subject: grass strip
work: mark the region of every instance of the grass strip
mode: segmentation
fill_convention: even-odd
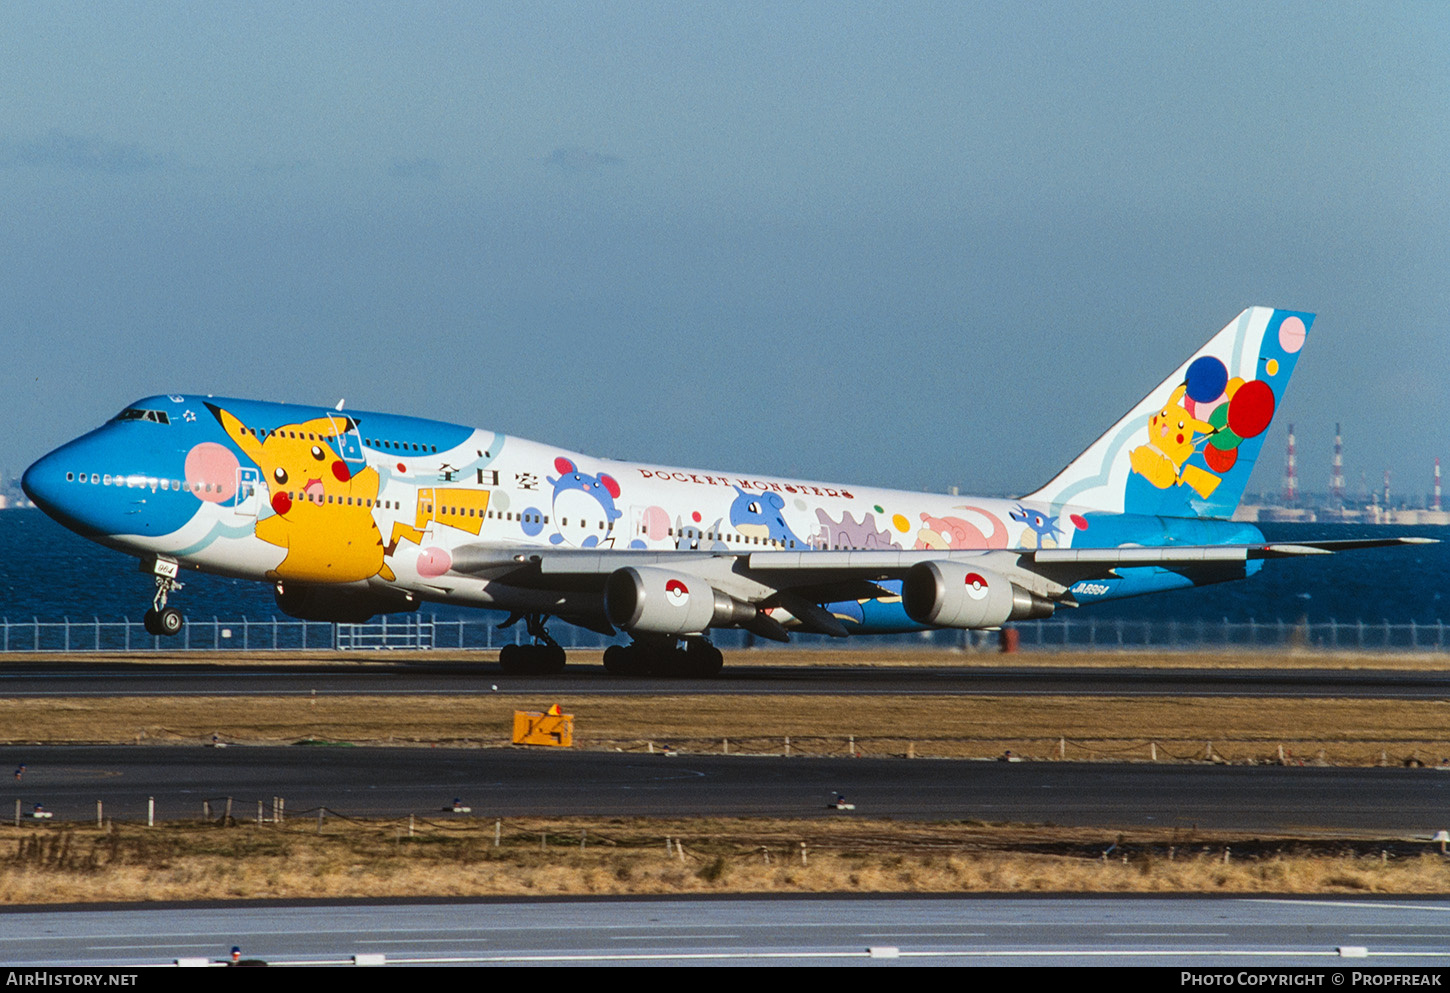
[[[1450,701],[1327,699],[1072,697],[693,695],[659,697],[565,696],[335,696],[32,698],[0,700],[0,741],[10,744],[135,743],[203,744],[214,736],[238,744],[347,743],[398,745],[504,746],[510,743],[514,710],[541,711],[556,703],[573,716],[576,749],[643,750],[668,746],[687,751],[781,753],[789,737],[792,754],[891,756],[989,758],[1008,752],[1036,760],[1199,760],[1350,765],[1440,765],[1450,754]]]
[[[152,828],[133,824],[0,828],[0,905],[254,899],[827,892],[1047,892],[1378,893],[1443,893],[1450,889],[1450,860],[1427,841],[1275,837],[1163,830],[1124,835],[1094,830],[976,823],[923,823],[857,820],[807,821],[704,818],[664,820],[606,818],[353,821],[312,816],[283,824],[172,822]]]

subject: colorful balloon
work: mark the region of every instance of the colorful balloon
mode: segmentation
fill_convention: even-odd
[[[1284,351],[1291,354],[1296,353],[1302,348],[1307,336],[1307,329],[1303,322],[1300,318],[1291,316],[1285,319],[1279,329],[1279,342]]]
[[[1228,371],[1222,361],[1212,356],[1201,356],[1190,365],[1185,376],[1188,397],[1197,403],[1210,403],[1222,396],[1228,380]]]
[[[1209,447],[1223,451],[1235,450],[1243,439],[1227,427],[1229,415],[1229,405],[1221,405],[1213,410],[1208,418],[1208,423],[1218,430],[1209,437]]]
[[[1275,408],[1275,399],[1272,389],[1262,381],[1254,380],[1245,383],[1235,394],[1228,404],[1228,428],[1243,438],[1252,438],[1263,432],[1271,422]]]
[[[1232,469],[1237,460],[1238,452],[1236,447],[1225,450],[1210,446],[1203,452],[1205,461],[1209,468],[1218,473],[1225,473]]]

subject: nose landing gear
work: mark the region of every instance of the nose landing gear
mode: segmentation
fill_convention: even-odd
[[[152,562],[150,571],[154,573],[156,589],[152,607],[143,617],[143,623],[146,631],[153,635],[170,637],[179,633],[184,625],[184,617],[176,607],[167,607],[167,601],[171,592],[182,589],[184,585],[176,580],[179,569],[176,561],[159,557]],[[142,569],[147,570],[143,560]]]

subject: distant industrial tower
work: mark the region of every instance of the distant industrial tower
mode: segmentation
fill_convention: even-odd
[[[1336,423],[1336,430],[1330,486],[1331,497],[1335,504],[1342,506],[1345,498],[1345,486],[1343,474],[1342,441],[1339,423]]]
[[[1297,502],[1297,485],[1295,461],[1295,438],[1293,425],[1292,423],[1288,425],[1288,433],[1284,493],[1285,505],[1293,507]]]
[[[1391,492],[1390,487],[1391,473],[1389,467],[1384,470],[1383,495],[1383,505],[1386,509],[1390,509],[1390,496]]]
[[[1433,484],[1431,510],[1437,512],[1441,511],[1441,482],[1440,461],[1437,456],[1434,463],[1434,479]]]

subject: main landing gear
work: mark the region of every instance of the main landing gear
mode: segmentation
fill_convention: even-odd
[[[500,652],[499,661],[504,673],[511,675],[548,675],[562,672],[566,663],[566,652],[548,633],[544,626],[549,616],[537,614],[524,615],[528,633],[535,641],[531,645],[505,645]],[[518,615],[514,615],[501,624],[499,628],[507,628],[520,619]]]
[[[676,639],[672,637],[639,637],[629,646],[613,646],[605,650],[602,662],[609,674],[619,676],[654,676],[700,678],[710,678],[718,675],[723,666],[723,654],[704,637],[692,636],[683,639],[684,647],[676,647]]]
[[[145,629],[149,634],[169,637],[178,634],[184,625],[184,617],[177,608],[167,606],[168,597],[171,592],[182,589],[184,585],[177,581],[178,564],[172,560],[157,558],[152,565],[156,587],[152,609],[148,610],[142,619]]]

